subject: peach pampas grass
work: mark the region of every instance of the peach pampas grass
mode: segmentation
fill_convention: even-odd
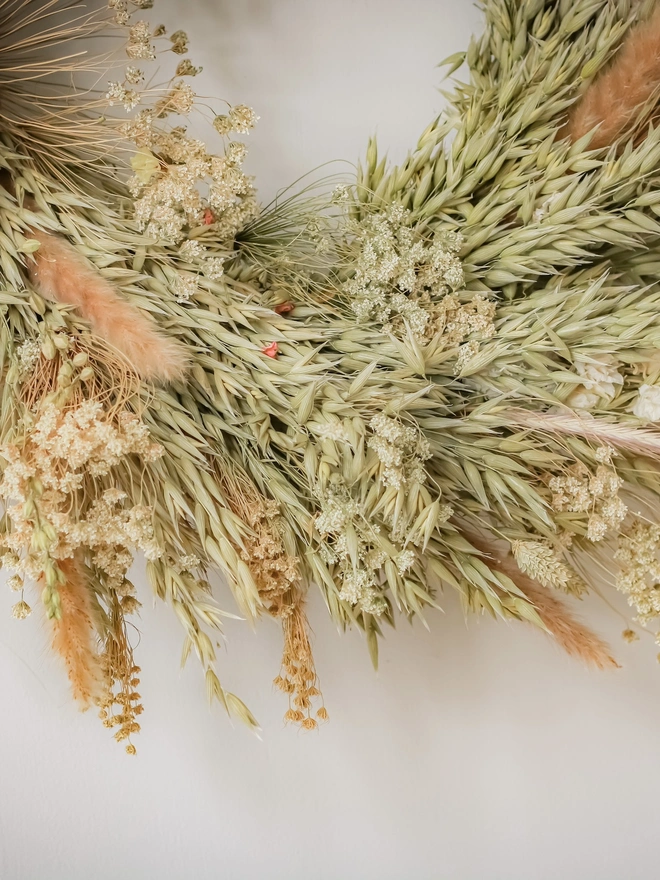
[[[60,561],[59,565],[66,578],[66,583],[57,587],[61,604],[61,618],[53,620],[53,648],[64,660],[74,696],[85,709],[101,693],[103,680],[99,655],[94,644],[95,634],[88,588],[79,565],[74,559]]]
[[[650,18],[635,26],[626,37],[610,66],[596,77],[570,112],[568,120],[561,133],[574,142],[597,128],[590,143],[590,150],[609,146],[634,125],[639,110],[657,96],[660,86],[660,5]]]
[[[30,266],[32,279],[37,289],[45,298],[77,307],[80,313],[91,325],[93,332],[125,356],[138,374],[144,379],[166,382],[181,379],[187,371],[187,359],[182,346],[162,335],[151,318],[146,316],[136,307],[122,299],[114,287],[107,281],[65,240],[50,233],[32,229],[29,234],[41,243]]]

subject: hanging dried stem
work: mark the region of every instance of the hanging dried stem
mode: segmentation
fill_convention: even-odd
[[[488,539],[470,534],[471,543],[486,556],[486,562],[492,570],[500,572],[511,579],[533,605],[544,625],[557,642],[569,655],[580,659],[588,665],[601,669],[618,667],[606,643],[573,616],[562,602],[553,595],[551,591],[521,572],[514,560],[510,557],[504,557]]]
[[[282,622],[284,641],[281,672],[274,680],[274,685],[289,695],[289,710],[284,714],[285,721],[292,721],[301,725],[303,729],[311,730],[317,728],[317,721],[312,715],[312,699],[321,696],[309,638],[309,625],[304,609],[304,600],[300,592],[293,590],[283,596],[279,612]],[[327,720],[328,714],[323,705],[315,712],[318,719]]]
[[[314,729],[318,724],[311,714],[312,698],[321,696],[309,636],[309,625],[304,609],[304,598],[300,585],[300,574],[297,560],[286,553],[278,526],[279,513],[277,505],[261,496],[246,473],[236,467],[223,469],[218,478],[231,509],[249,526],[250,532],[244,539],[245,549],[243,557],[253,576],[261,598],[267,605],[269,614],[281,620],[284,640],[281,672],[274,681],[275,685],[289,695],[289,708],[284,720],[298,722],[304,729]],[[317,717],[324,720],[328,717],[323,705],[317,712]]]
[[[120,296],[114,287],[107,281],[63,239],[46,232],[33,229],[30,234],[41,243],[30,266],[32,279],[40,293],[48,299],[76,306],[83,318],[90,322],[93,332],[104,339],[106,343],[123,354],[142,378],[157,381],[167,382],[181,379],[186,373],[188,362],[183,347],[159,332],[154,322]]]
[[[562,133],[574,142],[597,128],[589,147],[595,149],[610,146],[623,134],[634,127],[641,109],[657,100],[660,87],[660,6],[647,21],[640,22],[627,36],[610,66],[596,77],[572,110]]]
[[[128,741],[126,748],[127,753],[135,754],[136,748],[130,741],[131,735],[140,732],[140,726],[136,718],[142,713],[141,695],[135,690],[139,684],[138,675],[141,669],[134,662],[132,649],[127,634],[125,617],[119,596],[113,592],[109,612],[109,628],[101,661],[104,678],[104,693],[99,701],[100,709],[99,715],[106,727],[117,728],[113,736],[119,742]]]
[[[97,640],[97,632],[94,624],[90,600],[89,588],[81,566],[75,559],[60,560],[59,569],[66,578],[65,583],[58,585],[58,590],[61,607],[61,617],[53,619],[53,647],[65,662],[74,697],[85,709],[100,696],[103,679],[99,655],[96,648]]]

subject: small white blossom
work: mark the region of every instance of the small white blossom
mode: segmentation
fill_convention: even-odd
[[[576,372],[583,378],[583,383],[577,387],[568,398],[568,404],[577,410],[590,411],[600,404],[601,400],[610,401],[616,396],[619,387],[623,385],[623,377],[617,369],[618,365],[610,355],[594,355],[586,359],[577,359],[575,365]]]
[[[660,421],[660,386],[643,384],[640,388],[632,409],[633,414],[640,419],[649,422],[655,422]]]
[[[189,302],[195,295],[197,291],[197,283],[194,276],[178,273],[173,285],[173,289],[177,303],[184,303]]]

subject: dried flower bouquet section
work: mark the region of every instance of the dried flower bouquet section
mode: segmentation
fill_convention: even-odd
[[[336,624],[361,627],[375,664],[382,630],[398,614],[421,617],[451,587],[467,611],[527,621],[550,633],[566,651],[602,669],[617,665],[608,646],[570,611],[562,594],[582,597],[605,560],[636,614],[624,637],[656,627],[659,614],[660,374],[660,135],[656,127],[660,11],[649,0],[484,0],[485,33],[447,62],[453,73],[466,61],[468,71],[401,167],[389,167],[372,140],[355,180],[317,179],[261,207],[243,166],[255,112],[242,104],[202,107],[191,84],[200,70],[187,57],[189,37],[149,21],[150,0],[112,0],[76,18],[63,0],[0,5],[0,313],[2,520],[0,550],[18,619],[42,606],[80,704],[93,705],[132,754],[142,706],[129,619],[141,606],[128,570],[141,553],[155,594],[170,604],[185,629],[183,660],[194,650],[204,671],[208,695],[253,728],[257,723],[241,700],[222,686],[216,671],[216,647],[223,616],[210,584],[213,571],[223,575],[242,617],[269,614],[282,624],[283,652],[275,684],[289,699],[285,718],[310,730],[326,719],[304,605],[309,588],[319,589]],[[65,92],[56,83],[61,73],[103,72],[104,93]],[[78,53],[100,31],[119,37],[118,63]],[[207,117],[209,141],[191,136],[187,119],[194,112]],[[157,83],[169,60],[172,76]]]

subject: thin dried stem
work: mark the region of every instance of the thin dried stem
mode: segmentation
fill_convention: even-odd
[[[511,425],[545,433],[554,433],[567,436],[575,436],[605,444],[609,444],[615,448],[639,455],[657,458],[660,454],[660,432],[624,424],[617,424],[594,418],[582,418],[573,414],[536,412],[516,409],[507,411],[506,415]]]

